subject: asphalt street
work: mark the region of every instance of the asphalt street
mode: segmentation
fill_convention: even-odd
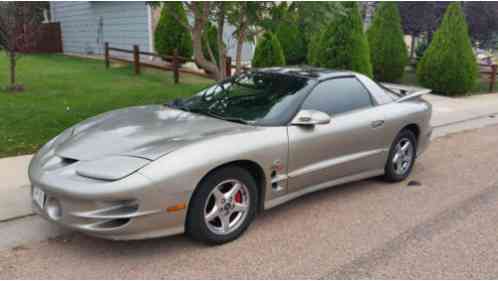
[[[410,178],[402,183],[390,184],[374,179],[348,184],[305,196],[259,215],[244,236],[229,244],[213,247],[194,242],[184,236],[179,236],[143,241],[121,242],[109,241],[74,233],[65,234],[54,239],[29,243],[0,251],[0,279],[28,278],[86,279],[131,278],[135,279],[234,278],[291,278],[342,278],[393,278],[470,279],[477,278],[498,279],[498,138],[498,125],[450,135],[435,139],[427,151],[418,161]]]

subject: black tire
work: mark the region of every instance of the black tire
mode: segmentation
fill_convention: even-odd
[[[258,191],[256,183],[254,179],[248,171],[237,166],[227,166],[214,171],[204,178],[197,187],[190,202],[187,216],[186,229],[186,233],[195,240],[210,244],[221,244],[229,242],[239,237],[248,227],[254,218],[256,213],[258,200]],[[249,195],[249,205],[247,213],[240,225],[230,233],[226,234],[219,234],[212,231],[208,227],[204,217],[204,210],[210,195],[214,188],[222,182],[230,179],[234,179],[243,183],[247,188]]]
[[[391,182],[399,182],[405,180],[410,174],[413,168],[415,161],[416,157],[416,153],[417,143],[416,137],[412,131],[405,129],[398,134],[392,144],[390,149],[388,158],[385,165],[385,171],[384,180]],[[412,152],[412,156],[407,169],[401,173],[396,171],[395,166],[393,159],[395,155],[396,151],[396,146],[403,140],[406,142],[407,139],[411,144]]]

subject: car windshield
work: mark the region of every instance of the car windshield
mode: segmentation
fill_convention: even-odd
[[[177,100],[169,105],[187,111],[203,114],[222,119],[235,122],[256,124],[262,120],[269,119],[277,119],[284,111],[288,110],[288,106],[294,100],[293,96],[307,85],[307,79],[289,75],[261,72],[248,72],[216,84],[185,100]]]

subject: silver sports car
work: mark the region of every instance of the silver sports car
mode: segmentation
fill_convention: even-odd
[[[193,238],[210,243],[223,243],[235,239],[245,231],[258,211],[271,208],[308,193],[344,183],[381,175],[388,181],[401,181],[410,174],[416,158],[428,145],[432,129],[430,125],[431,105],[420,97],[430,90],[405,91],[393,86],[379,84],[359,73],[311,68],[270,68],[250,71],[218,83],[187,99],[176,100],[166,105],[137,106],[108,112],[84,121],[66,130],[42,147],[30,163],[29,174],[32,185],[33,209],[48,220],[91,235],[113,239],[139,239],[187,233]]]

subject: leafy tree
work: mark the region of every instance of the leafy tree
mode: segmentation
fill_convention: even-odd
[[[185,11],[181,2],[168,2],[162,7],[159,21],[154,34],[154,44],[156,52],[162,55],[173,55],[174,50],[177,49],[179,56],[190,58],[193,54],[191,33],[183,25],[178,23],[178,20],[185,24],[187,23],[187,17]],[[172,16],[174,13],[175,17]]]
[[[328,1],[293,1],[288,9],[297,15],[297,22],[305,41],[307,45],[311,43],[311,37],[319,30],[337,16],[345,14],[345,10],[343,6],[340,2]]]
[[[213,61],[217,62],[219,61],[219,53],[217,37],[218,30],[217,29],[213,24],[209,23],[208,23],[205,32],[204,30],[203,51],[204,56],[210,58],[210,57],[212,53],[213,57]]]
[[[276,33],[280,25],[285,19],[285,17],[289,7],[287,3],[287,2],[284,1],[279,3],[272,2],[269,8],[268,9],[268,14],[269,16],[263,19],[260,24],[261,24],[264,29],[265,30],[273,33],[274,34]]]
[[[285,65],[285,57],[280,43],[277,38],[274,34],[270,32],[265,32],[256,47],[254,55],[252,62],[252,67],[261,67],[280,66]]]
[[[222,81],[226,76],[225,69],[226,55],[225,44],[223,44],[223,36],[225,23],[227,19],[229,11],[234,8],[234,3],[230,2],[217,2],[183,1],[181,2],[169,2],[165,5],[180,5],[181,9],[173,9],[170,14],[172,19],[176,20],[176,25],[179,25],[187,30],[191,35],[193,54],[194,61],[197,65],[215,78]],[[203,51],[203,41],[210,22],[216,23],[217,29],[217,35],[219,60],[214,62],[212,58],[206,58]],[[191,21],[187,21],[183,16],[184,12],[183,7],[188,8],[188,12],[191,17]],[[155,7],[159,5],[157,2],[148,2],[148,5]]]
[[[270,3],[266,2],[242,1],[240,2],[234,2],[228,14],[228,20],[236,29],[233,34],[237,40],[236,43],[236,50],[235,59],[236,73],[240,73],[242,69],[242,62],[241,64],[243,44],[246,42],[254,42],[255,36],[264,30],[260,28],[264,20],[264,16],[267,15],[270,8]]]
[[[344,69],[350,70],[362,73],[368,76],[372,77],[372,66],[370,60],[369,48],[367,39],[363,31],[363,27],[358,6],[356,2],[346,2],[342,5],[347,9],[346,14],[335,17],[328,25],[321,37],[320,44],[317,52],[316,63],[320,66],[329,68]]]
[[[478,69],[475,57],[473,53],[469,37],[467,24],[459,3],[453,3],[448,6],[441,24],[439,28],[434,35],[433,39],[423,57],[417,66],[417,77],[420,83],[426,87],[433,89],[436,92],[446,95],[461,95],[471,90],[475,85],[478,74]]]
[[[286,17],[283,21],[279,26],[275,35],[276,35],[281,45],[288,65],[294,65],[301,64],[305,63],[306,57],[306,44],[304,40],[304,36],[299,28],[297,21],[292,13],[288,11]]]
[[[376,10],[372,25],[367,32],[374,77],[377,81],[394,82],[402,78],[405,67],[408,61],[408,55],[406,46],[404,40],[400,17],[396,2],[382,2]]]
[[[336,16],[344,14],[345,10],[342,4],[338,2],[320,2],[314,1],[302,2],[296,1],[289,4],[282,2],[271,6],[270,13],[270,18],[263,20],[261,24],[265,29],[273,32],[278,38],[283,48],[287,63],[289,65],[306,63],[310,63],[307,58],[310,51],[308,49],[313,42],[310,38],[320,30]]]

